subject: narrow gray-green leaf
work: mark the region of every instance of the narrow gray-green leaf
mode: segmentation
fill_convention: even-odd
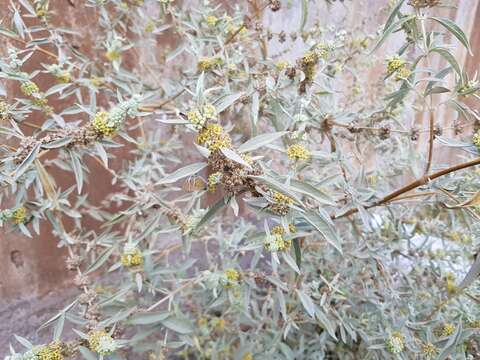
[[[226,95],[217,100],[214,104],[216,108],[218,113],[221,113],[237,101],[238,99],[242,97],[244,93],[242,92]]]
[[[310,297],[302,291],[297,289],[296,291],[299,298],[302,304],[307,312],[312,318],[315,316],[315,312],[316,308],[315,305]]]
[[[341,245],[341,240],[337,232],[332,224],[330,219],[326,217],[326,216],[323,212],[319,211],[308,210],[303,213],[298,214],[301,216],[317,230],[325,239],[328,242],[333,246],[342,254]]]
[[[226,148],[222,148],[221,151],[225,156],[231,160],[236,162],[244,166],[249,169],[251,169],[251,166],[240,156],[234,151],[230,149]]]
[[[396,22],[392,24],[384,30],[380,38],[371,52],[373,52],[377,50],[384,42],[391,33],[399,28],[406,22],[414,18],[416,16],[412,15],[403,18]]]
[[[467,37],[461,28],[451,20],[447,18],[435,17],[431,17],[431,19],[437,22],[443,26],[458,39],[466,48],[470,54],[471,56],[472,54],[468,38]]]
[[[199,162],[201,163],[197,163],[191,164],[179,169],[168,175],[157,183],[157,185],[162,184],[168,184],[173,183],[183,178],[194,175],[195,174],[204,169],[208,164],[204,162]]]
[[[282,132],[277,132],[262,134],[252,138],[247,141],[238,147],[237,150],[238,152],[243,153],[255,150],[261,147],[273,142],[288,133],[285,131],[280,131]]]
[[[81,194],[83,185],[83,169],[77,154],[70,150],[68,150],[71,159],[72,167],[75,177],[77,186],[77,190],[78,194]]]
[[[25,172],[36,158],[40,149],[41,145],[40,143],[37,143],[31,151],[22,162],[16,170],[14,175],[14,179],[18,179],[19,177],[25,173]]]

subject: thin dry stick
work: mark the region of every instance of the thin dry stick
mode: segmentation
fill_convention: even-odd
[[[427,175],[430,170],[432,162],[433,153],[434,139],[434,118],[433,113],[430,109],[429,124],[429,141],[428,154],[428,158],[424,174]]]
[[[426,184],[430,181],[450,173],[474,166],[480,165],[480,158],[478,158],[464,163],[458,164],[423,177],[414,181],[395,191],[387,195],[378,201],[364,207],[367,209],[382,205],[390,201],[407,192]],[[337,219],[348,216],[354,214],[358,212],[358,208],[353,208],[338,216],[332,215],[331,218],[333,219]]]

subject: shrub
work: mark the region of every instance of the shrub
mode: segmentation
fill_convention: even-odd
[[[202,3],[197,7],[171,0],[90,0],[83,6],[96,25],[89,55],[71,45],[71,38],[82,42],[82,35],[59,26],[57,10],[44,0],[22,1],[10,3],[12,24],[0,30],[10,46],[0,65],[2,79],[1,126],[1,222],[7,231],[19,231],[26,236],[37,237],[42,222],[50,222],[55,237],[67,253],[66,266],[80,295],[41,328],[52,328],[52,342],[34,345],[21,336],[6,359],[61,359],[81,356],[86,359],[300,359],[479,358],[480,291],[475,280],[480,270],[480,260],[474,256],[478,248],[478,180],[474,166],[479,165],[478,116],[471,108],[478,98],[479,83],[464,71],[455,54],[470,47],[467,37],[451,19],[437,16],[440,1],[394,1],[378,11],[384,21],[377,33],[364,27],[342,29],[348,25],[325,26],[310,9],[350,8],[350,2],[302,1],[300,26],[275,33],[261,22],[266,13],[276,23],[295,14],[296,2],[255,0],[239,5]],[[111,191],[100,200],[88,192],[100,181],[109,181]],[[464,151],[462,161],[450,166],[443,156]],[[31,56],[44,56],[46,62],[27,72]],[[71,188],[58,185],[58,173],[73,180]],[[388,57],[380,55],[385,43],[398,49]],[[99,165],[107,169],[111,179],[97,175]],[[166,33],[177,48],[159,42]],[[293,43],[303,52],[288,51]]]

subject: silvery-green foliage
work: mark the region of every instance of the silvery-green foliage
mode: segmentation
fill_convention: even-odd
[[[438,16],[438,0],[393,1],[376,11],[383,23],[377,28],[342,28],[346,23],[316,19],[316,6],[335,15],[336,5],[348,10],[351,2],[319,1],[253,1],[236,5],[201,1],[196,6],[171,0],[120,1],[116,0],[87,0],[84,11],[99,19],[92,43],[96,56],[91,58],[62,39],[81,35],[55,25],[48,1],[22,0],[11,4],[12,23],[0,29],[9,46],[1,61],[1,201],[0,225],[35,239],[43,222],[50,222],[59,247],[67,248],[66,268],[80,294],[40,328],[53,334],[52,343],[34,345],[17,335],[19,345],[11,348],[7,359],[47,358],[138,359],[475,359],[480,358],[479,261],[475,255],[479,247],[478,174],[480,135],[473,135],[479,117],[471,106],[478,100],[477,74],[467,74],[456,55],[463,47],[471,53],[467,35],[451,19]],[[297,28],[274,32],[262,23],[265,16],[300,16]],[[100,181],[111,182],[111,193],[98,200],[88,192]],[[27,73],[24,64],[39,51],[49,60]],[[70,175],[73,187],[62,188],[54,177]],[[463,161],[449,167],[444,156],[447,150]],[[106,170],[110,178],[97,176],[88,158]],[[40,74],[49,76],[57,82],[48,89],[38,79]],[[164,34],[171,34],[173,47],[159,42]],[[286,41],[301,47],[301,53],[289,51]],[[397,50],[384,58],[381,54],[386,47]],[[48,105],[61,100],[62,107]],[[85,226],[95,220],[96,228]],[[451,119],[438,118],[451,113]]]

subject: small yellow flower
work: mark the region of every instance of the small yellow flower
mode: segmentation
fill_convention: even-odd
[[[405,337],[399,332],[393,332],[388,338],[386,341],[386,347],[387,351],[393,354],[398,354],[402,352],[405,348]]]
[[[205,18],[205,22],[206,22],[208,26],[215,27],[218,22],[218,18],[212,15],[210,16],[209,16]]]
[[[295,161],[302,160],[307,160],[309,159],[311,155],[310,151],[300,144],[294,144],[290,146],[289,146],[287,150],[287,155],[290,159]]]
[[[125,246],[123,254],[122,252],[121,261],[122,265],[126,267],[138,266],[143,264],[144,260],[143,255],[140,249],[136,247],[129,244],[125,245]]]
[[[120,52],[117,50],[108,50],[105,54],[106,58],[111,62],[118,60],[120,57]]]
[[[144,30],[146,33],[152,33],[155,28],[155,22],[150,18],[146,22]]]
[[[396,55],[387,59],[387,74],[390,75],[392,74],[403,67],[404,67],[405,63],[405,61]]]
[[[288,61],[282,60],[280,60],[275,63],[275,65],[276,69],[280,71],[282,71],[289,65]]]
[[[98,135],[105,136],[110,136],[114,134],[116,132],[117,128],[113,126],[110,125],[108,121],[109,117],[108,113],[104,111],[101,111],[96,113],[93,120],[92,121],[92,126],[95,131]]]
[[[218,57],[202,57],[198,60],[197,65],[197,67],[199,71],[206,71],[210,70],[215,67],[215,66],[220,65],[224,62],[223,61],[222,59]]]
[[[285,240],[282,235],[278,233],[274,233],[275,228],[274,228],[271,235],[267,235],[264,240],[264,246],[266,250],[274,252],[288,250],[291,246],[291,240]]]
[[[279,192],[275,191],[274,190],[272,197],[273,201],[278,204],[282,204],[289,205],[293,204],[293,199]]]
[[[214,192],[216,191],[216,187],[220,182],[223,176],[222,172],[216,172],[211,174],[210,174],[208,178],[208,191],[210,192]]]
[[[63,360],[64,358],[62,352],[62,347],[60,342],[56,341],[54,342],[53,342],[48,345],[42,347],[39,351],[35,353],[36,357],[36,359],[41,360]]]
[[[438,349],[431,343],[426,343],[422,345],[422,353],[425,357],[429,359],[434,357],[437,355],[438,351]]]
[[[229,268],[224,271],[224,278],[221,283],[227,288],[233,288],[237,286],[239,284],[240,280],[240,274],[237,270],[232,268]]]
[[[16,224],[22,224],[25,222],[26,218],[26,209],[23,207],[19,207],[12,212],[12,221]]]
[[[444,337],[450,336],[451,335],[455,332],[456,328],[453,324],[449,323],[445,323],[443,326],[441,334]]]
[[[220,125],[216,124],[208,124],[207,127],[201,130],[197,138],[197,142],[201,145],[205,145],[210,151],[217,151],[223,148],[231,148],[231,139],[229,135],[225,133],[223,129]]]
[[[102,86],[104,83],[104,79],[100,77],[94,76],[93,75],[90,79],[90,83],[91,82],[93,86],[97,87],[97,88]]]
[[[40,91],[37,85],[32,81],[24,81],[21,85],[21,90],[24,95],[29,96],[36,94],[38,94]]]
[[[254,360],[253,356],[251,352],[247,352],[242,358],[242,360]]]
[[[404,67],[403,67],[399,69],[396,75],[396,80],[398,81],[407,79],[412,73],[408,68]]]
[[[102,330],[91,331],[88,335],[88,342],[90,350],[97,353],[101,355],[108,355],[113,353],[117,349],[117,345],[114,339],[106,332]]]

